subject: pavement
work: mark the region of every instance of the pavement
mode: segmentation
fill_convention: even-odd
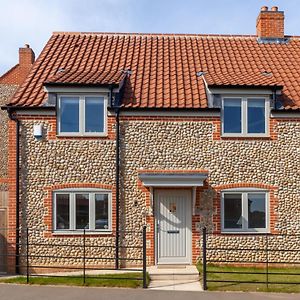
[[[300,299],[300,294],[284,294],[262,293],[230,292],[215,292],[171,291],[134,289],[108,288],[75,287],[40,286],[29,285],[31,286],[9,284],[0,284],[0,299],[4,300],[84,300],[142,300],[183,300],[216,300],[270,300],[281,300],[285,299],[289,300]]]
[[[203,291],[202,287],[199,281],[200,280],[162,280],[160,281],[151,281],[149,286],[148,289],[153,290],[162,290],[181,291]]]

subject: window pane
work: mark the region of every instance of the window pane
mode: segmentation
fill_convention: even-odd
[[[109,228],[108,217],[109,210],[108,209],[108,195],[106,194],[95,194],[95,215],[96,213],[95,220],[95,228],[98,229],[107,229]]]
[[[85,100],[85,132],[103,132],[104,130],[104,98],[102,97],[86,97]]]
[[[79,98],[77,97],[61,97],[60,104],[61,105],[60,110],[60,132],[79,132]]]
[[[265,203],[266,205],[265,198],[265,194],[254,194],[250,193],[252,194],[248,194],[248,228],[266,228],[266,214]]]
[[[70,229],[70,225],[69,206],[69,194],[56,194],[56,229],[59,230]]]
[[[224,98],[224,133],[241,133],[242,129],[241,121],[242,117],[241,106],[241,99],[226,98],[225,100]]]
[[[89,194],[76,194],[76,229],[89,229]]]
[[[248,127],[248,133],[265,133],[265,100],[263,99],[248,99],[247,103],[247,107]]]
[[[229,229],[242,228],[242,195],[240,194],[225,194],[224,197],[224,228]]]

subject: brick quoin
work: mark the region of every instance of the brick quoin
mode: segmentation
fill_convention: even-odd
[[[15,256],[16,252],[16,122],[12,120],[9,120],[8,127],[9,150],[8,153],[8,181],[7,179],[9,191],[8,202],[8,227],[9,229],[7,233],[7,248],[8,253],[7,262],[7,269],[8,273],[15,273],[16,264],[16,260]]]

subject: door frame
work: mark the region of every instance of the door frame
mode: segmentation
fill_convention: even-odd
[[[155,264],[158,265],[166,265],[170,264],[175,265],[173,264],[184,265],[188,265],[192,264],[192,189],[188,188],[154,188],[153,191],[153,195],[154,217],[154,228],[155,260]],[[159,209],[157,193],[161,191],[171,191],[175,192],[179,190],[184,190],[189,192],[190,194],[189,199],[185,200],[190,204],[188,208],[189,211],[186,211],[186,216],[190,216],[187,218],[186,231],[186,241],[187,261],[185,262],[176,262],[172,263],[166,262],[159,262],[158,253],[159,255],[159,237],[157,229],[157,225]]]

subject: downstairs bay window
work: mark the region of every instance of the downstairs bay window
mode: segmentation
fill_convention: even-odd
[[[72,190],[74,191],[60,191],[54,192],[53,196],[54,206],[53,204],[54,211],[53,216],[53,225],[54,231],[59,232],[83,231],[84,229],[88,231],[111,231],[111,193],[106,191]]]
[[[222,232],[254,232],[268,232],[268,221],[269,217],[268,202],[268,193],[264,191],[257,190],[241,191],[236,191],[232,190],[222,192],[221,207],[221,214]]]

